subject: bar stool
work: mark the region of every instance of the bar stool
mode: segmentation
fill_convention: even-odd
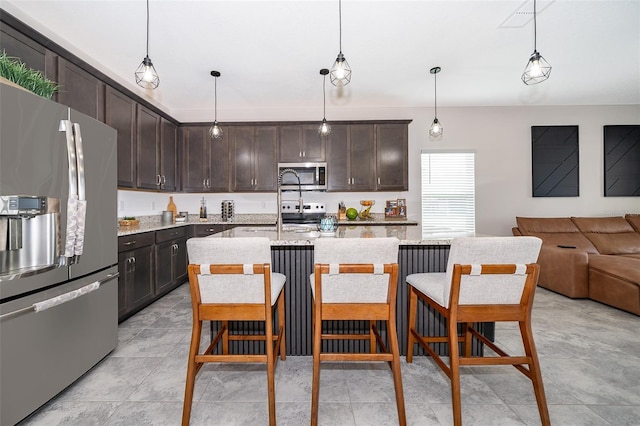
[[[405,280],[409,286],[409,302],[407,362],[411,364],[415,344],[422,346],[445,373],[451,382],[454,425],[462,425],[460,390],[460,366],[489,365],[512,365],[532,381],[542,424],[549,425],[550,421],[536,348],[531,327],[531,314],[534,295],[539,273],[539,265],[536,264],[542,241],[535,237],[476,237],[454,239],[451,246],[446,273],[421,273],[408,275]],[[518,322],[524,349],[525,356],[511,356],[473,328],[474,322],[494,322],[513,321]],[[447,336],[422,336],[416,328],[418,300],[422,300],[442,315],[447,321]],[[471,356],[473,337],[495,352],[497,356]],[[446,342],[449,346],[449,364],[448,366],[429,344]],[[459,343],[463,349],[463,356],[460,355]],[[459,336],[459,324],[462,332]]]
[[[396,315],[395,311],[398,267],[397,263],[399,242],[397,238],[377,238],[371,239],[347,238],[341,239],[327,238],[314,241],[314,273],[310,275],[313,297],[313,369],[311,425],[318,425],[318,409],[320,370],[320,361],[387,361],[391,368],[393,375],[399,424],[405,425],[406,421],[396,327]],[[370,353],[322,353],[322,340],[369,340]],[[322,321],[332,321],[358,320],[368,322],[368,332],[361,334],[343,334],[323,333]],[[376,325],[376,321],[383,321],[387,322],[386,333],[389,346],[388,349]],[[383,351],[378,353],[377,346]]]
[[[196,374],[205,363],[266,363],[268,388],[269,422],[271,426],[276,424],[274,373],[278,351],[282,360],[286,359],[284,290],[285,275],[271,272],[271,254],[270,243],[267,238],[207,238],[191,238],[186,243],[190,262],[188,268],[193,314],[193,323],[186,381],[182,425],[189,425]],[[229,341],[252,341],[265,341],[266,354],[229,354]],[[264,321],[264,335],[232,334],[229,328],[229,321]],[[221,327],[206,350],[200,355],[199,350],[203,321],[221,321]],[[274,308],[277,303],[277,327],[274,332]],[[220,341],[222,348],[221,353],[213,354]]]

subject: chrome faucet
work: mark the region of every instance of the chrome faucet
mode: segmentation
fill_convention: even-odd
[[[277,207],[278,211],[277,222],[277,237],[279,241],[281,237],[282,227],[282,205],[281,194],[282,178],[285,174],[290,173],[294,175],[298,181],[299,196],[298,205],[299,214],[303,212],[304,203],[301,192],[301,187],[300,178],[297,172],[294,169],[288,168],[281,171],[278,176],[277,197]]]

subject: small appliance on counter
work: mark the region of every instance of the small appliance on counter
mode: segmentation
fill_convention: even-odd
[[[233,219],[234,213],[234,201],[232,200],[225,200],[221,202],[221,219],[224,221],[230,221]]]
[[[173,217],[173,213],[174,212],[166,210],[168,211],[163,211],[161,217],[161,224],[164,225],[168,225],[173,224],[173,220],[174,216]]]

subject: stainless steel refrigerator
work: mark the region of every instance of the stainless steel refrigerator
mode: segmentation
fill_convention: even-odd
[[[117,167],[116,131],[102,123],[64,106],[11,86],[0,84],[0,405],[0,425],[12,425],[26,417],[80,377],[113,350],[117,344]]]

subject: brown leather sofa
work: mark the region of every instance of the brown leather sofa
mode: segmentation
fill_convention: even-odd
[[[588,298],[640,315],[640,215],[628,215],[624,217],[592,217],[538,218],[516,217],[517,227],[513,228],[513,235],[529,235],[541,238],[543,243],[538,262],[541,266],[538,285],[572,298]]]

